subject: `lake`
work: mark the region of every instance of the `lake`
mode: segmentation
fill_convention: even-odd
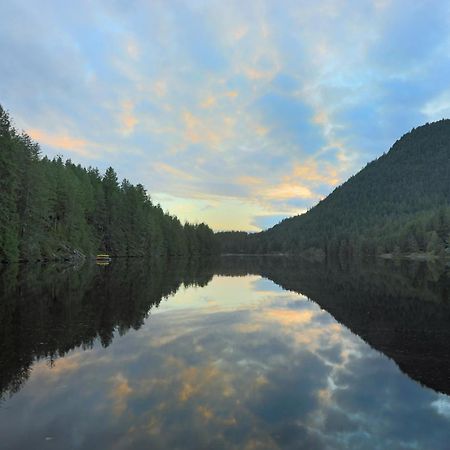
[[[383,449],[448,449],[450,440],[450,280],[448,267],[437,264],[383,261],[313,263],[293,258],[241,256],[198,260],[116,260],[106,267],[87,264],[81,267],[11,265],[0,270],[0,432],[2,449]]]

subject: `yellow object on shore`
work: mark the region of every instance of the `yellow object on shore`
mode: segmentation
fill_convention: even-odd
[[[99,254],[97,255],[96,256],[96,263],[97,265],[106,266],[110,264],[111,259],[110,255],[106,254]]]
[[[96,262],[97,266],[108,266],[110,263],[110,261],[108,260],[97,260]]]

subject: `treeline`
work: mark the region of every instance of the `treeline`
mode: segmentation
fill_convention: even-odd
[[[88,255],[103,252],[117,256],[178,255],[208,254],[216,251],[213,231],[205,224],[183,224],[174,216],[164,213],[159,205],[154,205],[142,185],[133,185],[127,180],[119,181],[113,168],[109,167],[103,176],[96,168],[84,168],[60,157],[52,159],[41,157],[39,145],[24,133],[18,133],[12,125],[8,113],[0,107],[0,261],[61,259],[76,254]]]
[[[450,120],[442,120],[412,130],[395,143],[389,152],[369,164],[305,214],[284,220],[269,230],[257,234],[237,233],[222,233],[217,236],[224,253],[307,253],[318,257],[327,255],[349,257],[361,255],[426,253],[439,256],[449,255],[450,241]]]

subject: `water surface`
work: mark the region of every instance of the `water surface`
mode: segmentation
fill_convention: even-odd
[[[52,268],[18,272],[10,268],[2,274],[0,381],[3,399],[0,408],[0,432],[3,449],[140,449],[148,448],[325,449],[353,448],[408,449],[446,449],[450,440],[449,354],[449,331],[448,276],[443,268],[431,268],[418,265],[361,268],[312,264],[290,260],[237,258],[214,261],[114,262],[110,267]]]

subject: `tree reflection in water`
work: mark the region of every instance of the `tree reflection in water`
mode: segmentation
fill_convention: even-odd
[[[312,448],[345,448],[352,444],[371,446],[376,438],[391,448],[401,448],[399,442],[442,449],[450,403],[447,396],[422,388],[392,368],[391,364],[351,334],[355,333],[376,349],[393,359],[405,374],[440,393],[449,394],[449,276],[445,267],[434,264],[383,261],[314,263],[287,257],[241,257],[207,259],[117,260],[107,267],[15,266],[4,267],[1,274],[0,331],[0,386],[5,405],[13,409],[7,417],[21,417],[28,404],[38,405],[48,423],[72,416],[75,428],[83,415],[103,421],[102,444],[105,448],[113,442],[116,427],[133,431],[132,449],[148,443],[149,435],[155,448],[209,445],[209,448],[254,446],[264,448],[298,448],[299,442]],[[8,436],[18,449],[31,446],[12,429]],[[89,448],[88,433],[96,429],[85,424],[85,447],[78,443],[66,447]],[[24,396],[7,397],[28,385],[33,385]],[[314,301],[276,288],[264,278]],[[35,437],[29,422],[24,436]],[[62,406],[68,395],[76,405]],[[93,402],[87,413],[85,402]],[[182,286],[203,287],[185,290]]]

